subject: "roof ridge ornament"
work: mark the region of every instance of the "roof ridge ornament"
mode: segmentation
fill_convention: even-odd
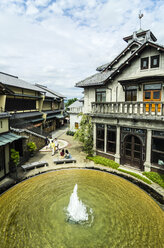
[[[144,16],[142,12],[141,14],[141,9],[140,12],[138,16],[140,21],[140,31],[141,29],[141,20],[143,17]]]

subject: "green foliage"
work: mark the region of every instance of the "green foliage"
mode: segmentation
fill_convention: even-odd
[[[36,142],[29,142],[28,144],[27,142],[27,147],[30,152],[34,152],[37,148],[36,144],[34,143]]]
[[[75,138],[76,139],[83,143],[83,148],[85,152],[89,155],[93,155],[93,129],[91,119],[91,117],[87,115],[82,114],[81,113],[82,117],[80,124],[80,127],[76,132],[74,136]]]
[[[87,156],[87,159],[94,161],[95,164],[101,164],[105,166],[110,167],[114,169],[118,169],[119,165],[119,164],[112,160],[99,156],[95,156],[91,157]]]
[[[66,135],[74,136],[75,132],[68,130],[66,133]]]
[[[162,174],[155,172],[143,172],[143,176],[144,175],[154,182],[158,184],[163,188],[164,188],[164,174]]]
[[[19,163],[20,159],[20,157],[19,152],[14,149],[11,149],[11,160],[16,167]]]
[[[71,98],[73,99],[69,99],[65,104],[65,105],[66,111],[70,105],[76,101],[77,101],[77,98]]]
[[[132,172],[122,169],[118,169],[118,170],[127,174],[129,174],[143,181],[148,184],[152,184],[150,180],[147,179],[136,173]]]

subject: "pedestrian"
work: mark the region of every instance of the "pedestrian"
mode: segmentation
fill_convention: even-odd
[[[59,148],[59,146],[57,138],[55,138],[54,141],[55,147],[57,151]]]
[[[48,146],[49,144],[49,140],[47,136],[45,139],[46,150]]]
[[[55,142],[54,144],[53,139],[50,144],[50,146],[52,151],[52,155],[53,157],[56,149],[55,146]]]
[[[71,154],[67,151],[69,150],[66,150],[65,153],[65,158],[68,159],[72,158]]]

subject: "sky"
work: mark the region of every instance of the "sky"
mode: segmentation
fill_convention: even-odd
[[[68,98],[81,97],[83,89],[74,87],[76,83],[96,73],[96,68],[99,66],[109,62],[123,50],[127,44],[122,38],[132,34],[140,28],[138,15],[141,10],[143,14],[142,23],[142,29],[146,30],[149,29],[153,32],[160,44],[164,44],[164,0],[62,0],[0,0],[0,71],[17,76],[22,79],[31,83],[37,83],[42,84],[53,90],[60,92]]]

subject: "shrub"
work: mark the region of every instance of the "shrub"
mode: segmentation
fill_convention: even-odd
[[[28,144],[27,142],[27,146],[30,153],[31,151],[31,153],[35,151],[37,148],[36,144],[34,143],[36,142],[29,142]]]
[[[74,136],[75,132],[68,130],[66,133],[66,135]]]
[[[110,167],[114,169],[118,169],[119,165],[119,164],[112,160],[99,156],[95,156],[91,157],[87,156],[87,159],[94,161],[95,164],[101,164],[105,166]]]
[[[151,181],[146,178],[145,178],[140,175],[136,173],[132,172],[122,169],[118,169],[118,171],[125,172],[123,173],[129,174],[143,181],[148,184],[152,184]]]
[[[144,175],[154,182],[158,184],[163,188],[164,188],[164,174],[162,174],[155,172],[143,172],[143,176]]]
[[[19,152],[14,149],[11,149],[11,160],[16,167],[19,163],[20,159],[20,157]]]

